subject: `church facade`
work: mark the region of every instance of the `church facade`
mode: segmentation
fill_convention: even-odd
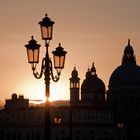
[[[140,74],[140,66],[137,65],[135,56],[133,48],[130,43],[128,39],[128,43],[124,50],[124,53],[122,57],[121,65],[116,68],[111,75],[109,81],[108,89],[106,89],[104,82],[97,76],[96,69],[93,62],[91,69],[90,67],[85,74],[85,78],[80,87],[80,79],[78,76],[78,72],[75,66],[71,74],[70,81],[70,106],[51,107],[51,140],[134,140],[140,140]],[[44,140],[44,107],[29,107],[29,100],[20,95],[18,99],[17,94],[13,94],[11,99],[6,101],[5,105],[3,110],[0,110],[0,140]]]
[[[97,76],[96,71],[96,70],[93,63],[92,67],[86,72],[86,77],[81,86],[81,99],[79,99],[80,95],[78,92],[80,87],[77,86],[73,87],[74,85],[78,85],[78,71],[76,71],[75,67],[72,73],[72,77],[70,80],[72,86],[71,87],[71,105],[74,106],[78,105],[83,106],[81,105],[88,106],[92,105],[93,109],[98,111],[100,110],[109,111],[112,115],[112,117],[111,130],[109,133],[109,127],[106,125],[104,125],[106,130],[108,129],[108,131],[107,131],[110,136],[106,139],[118,139],[122,140],[123,139],[130,140],[134,139],[136,140],[140,139],[140,84],[140,66],[137,65],[135,56],[133,48],[130,44],[130,38],[128,41],[128,45],[125,47],[123,56],[122,57],[121,65],[116,68],[111,75],[109,81],[108,90],[105,90],[105,86],[102,80]],[[105,95],[107,95],[107,100],[105,96]],[[114,137],[111,136],[111,134],[113,134]],[[110,132],[113,130],[114,130],[114,132]],[[74,84],[74,80],[75,78],[75,82]]]

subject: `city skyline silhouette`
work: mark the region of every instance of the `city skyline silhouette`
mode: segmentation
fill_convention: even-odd
[[[140,20],[139,16],[140,10],[140,1],[136,0],[129,0],[125,1],[119,0],[113,0],[99,1],[101,0],[87,1],[83,0],[77,1],[56,0],[24,1],[12,0],[14,1],[2,1],[0,5],[0,14],[1,18],[0,23],[0,50],[0,71],[1,75],[0,82],[0,103],[4,104],[0,111],[0,140],[92,140],[140,140],[140,77],[140,35]],[[46,103],[34,105],[30,103],[36,101],[43,101]],[[40,49],[40,56],[38,60],[39,47]],[[64,68],[60,77],[60,71]],[[27,65],[28,61],[31,65]],[[26,54],[25,46],[27,50]]]
[[[69,82],[68,78],[74,66],[78,69],[81,80],[82,81],[85,77],[86,68],[91,67],[91,62],[95,62],[98,74],[105,83],[107,89],[108,85],[109,76],[114,68],[121,63],[120,59],[125,45],[128,38],[131,38],[131,43],[137,53],[137,63],[139,64],[140,60],[139,51],[140,53],[139,45],[140,47],[139,36],[140,29],[139,26],[140,22],[139,17],[139,1],[135,0],[134,1],[128,0],[127,3],[124,1],[114,1],[110,0],[104,1],[97,1],[99,0],[85,2],[84,0],[78,1],[71,1],[67,2],[63,0],[60,3],[56,0],[52,1],[48,0],[49,1],[42,0],[38,2],[30,1],[31,2],[24,1],[20,2],[16,0],[8,2],[6,1],[1,2],[1,24],[0,28],[1,32],[0,49],[1,47],[0,56],[0,65],[1,69],[0,72],[2,73],[0,81],[2,84],[0,91],[0,98],[3,102],[7,98],[9,98],[12,93],[17,93],[33,100],[40,99],[44,99],[44,83],[43,79],[39,81],[34,79],[30,70],[32,70],[27,63],[26,53],[23,47],[33,34],[43,50],[43,43],[40,36],[38,22],[43,15],[47,12],[55,22],[53,39],[50,45],[49,50],[50,52],[55,49],[60,41],[62,45],[68,52],[65,68],[61,79],[58,84],[51,82],[51,95],[52,100],[68,100],[69,98],[68,91],[69,93]],[[58,95],[55,91],[56,90],[60,92]],[[43,54],[44,51],[40,52]]]
[[[70,100],[68,104],[64,106],[64,105],[55,106],[51,105],[50,108],[50,124],[46,123],[45,115],[46,107],[48,106],[29,106],[29,99],[24,98],[24,96],[15,94],[15,93],[11,95],[11,99],[7,99],[5,102],[4,109],[0,110],[0,139],[5,140],[35,140],[44,140],[46,134],[50,134],[49,139],[52,140],[71,140],[75,139],[80,140],[120,140],[131,140],[133,139],[138,140],[140,137],[139,133],[140,127],[140,88],[140,67],[137,63],[137,60],[135,56],[136,52],[130,42],[130,39],[128,39],[128,44],[124,48],[123,54],[121,60],[121,64],[116,67],[113,72],[110,76],[109,83],[109,87],[106,91],[104,82],[100,78],[97,73],[95,63],[92,63],[92,67],[89,67],[85,75],[85,79],[80,83],[80,79],[78,70],[74,67],[71,73],[69,80],[70,83],[69,88]],[[43,130],[48,130],[47,124],[49,127],[49,132]],[[105,96],[106,93],[107,99]]]

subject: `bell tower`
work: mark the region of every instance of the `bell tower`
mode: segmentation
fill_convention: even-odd
[[[71,74],[70,83],[70,103],[73,104],[77,104],[79,101],[79,94],[80,82],[80,78],[78,76],[78,70],[77,72],[76,68],[75,66]]]

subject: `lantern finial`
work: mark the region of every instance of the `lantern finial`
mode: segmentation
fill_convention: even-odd
[[[49,15],[46,13],[45,16],[46,17]]]
[[[34,39],[34,36],[32,34],[31,39]]]

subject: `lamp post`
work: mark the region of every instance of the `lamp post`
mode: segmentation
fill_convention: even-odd
[[[29,62],[30,63],[32,68],[33,74],[36,77],[34,78],[40,79],[44,74],[45,86],[45,94],[46,98],[45,105],[45,133],[44,140],[51,140],[51,127],[50,106],[49,98],[50,96],[50,82],[51,78],[54,82],[57,82],[60,78],[61,70],[64,68],[65,58],[67,52],[62,49],[60,42],[59,45],[53,53],[54,63],[54,67],[56,70],[57,74],[55,77],[53,74],[53,69],[52,62],[49,56],[48,48],[50,43],[50,40],[52,40],[53,26],[54,22],[49,18],[48,18],[46,13],[45,18],[44,18],[39,23],[40,26],[42,39],[45,41],[46,52],[45,56],[42,60],[41,70],[39,74],[36,70],[36,67],[39,62],[39,56],[40,44],[37,44],[37,41],[35,40],[33,36],[32,36],[30,41],[25,46],[27,50],[28,63]]]

